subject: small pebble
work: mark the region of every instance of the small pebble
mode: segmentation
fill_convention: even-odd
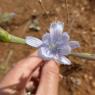
[[[74,10],[73,13],[76,17],[79,17],[80,15],[81,14],[77,11],[79,10]]]
[[[84,78],[87,79],[88,79],[88,75],[86,74],[84,74]]]
[[[91,27],[92,32],[93,31],[95,31],[95,27]],[[94,33],[95,33],[95,32],[94,32]]]
[[[95,89],[95,81],[94,82],[93,80],[92,85]]]
[[[34,14],[37,14],[37,10],[35,9],[34,8],[32,13]]]
[[[85,8],[83,7],[81,7],[81,11],[84,12]]]
[[[81,59],[81,60],[84,64],[86,61],[85,59]]]
[[[88,77],[90,81],[91,80],[94,78],[91,76]]]
[[[58,7],[55,9],[58,14],[61,10],[61,9],[62,8]]]
[[[63,2],[62,7],[63,8],[65,8],[65,4]]]
[[[75,78],[71,77],[72,82],[77,85],[79,86],[81,84],[81,80],[79,78]]]

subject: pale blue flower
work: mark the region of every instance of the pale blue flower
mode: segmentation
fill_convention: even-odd
[[[67,32],[63,32],[64,26],[64,24],[63,23],[58,21],[59,22],[55,22],[51,23],[49,30],[50,33],[47,33],[43,35],[42,40],[38,39],[39,38],[32,37],[30,36],[26,37],[26,44],[27,44],[33,47],[38,48],[39,54],[39,56],[45,60],[49,60],[53,59],[57,61],[59,63],[68,65],[72,63],[70,61],[69,59],[64,56],[66,56],[70,54],[72,49],[77,48],[80,46],[78,42],[76,41],[70,41],[70,38]]]

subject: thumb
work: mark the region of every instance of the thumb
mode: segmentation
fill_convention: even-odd
[[[48,62],[43,66],[41,78],[40,82],[36,95],[58,95],[58,91],[59,77],[59,69],[57,64],[53,61],[50,61]]]

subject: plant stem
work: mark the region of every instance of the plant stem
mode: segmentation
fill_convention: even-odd
[[[73,52],[69,55],[73,56],[85,59],[91,60],[95,60],[95,54],[83,53]]]
[[[0,28],[0,40],[6,42],[11,42],[19,44],[25,44],[25,40],[24,39],[10,34],[6,31],[4,29]]]

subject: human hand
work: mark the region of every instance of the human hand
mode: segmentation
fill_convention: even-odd
[[[36,85],[34,84],[37,84],[36,89],[34,94],[37,95],[58,95],[58,90],[59,74],[59,69],[57,64],[53,61],[52,60],[48,62],[44,62],[41,58],[37,57],[37,53],[32,54],[31,56],[24,59],[18,62],[14,67],[14,68],[11,69],[1,82],[0,85],[0,95],[26,95],[26,89],[25,91],[26,86],[28,88],[32,86],[32,87]]]

